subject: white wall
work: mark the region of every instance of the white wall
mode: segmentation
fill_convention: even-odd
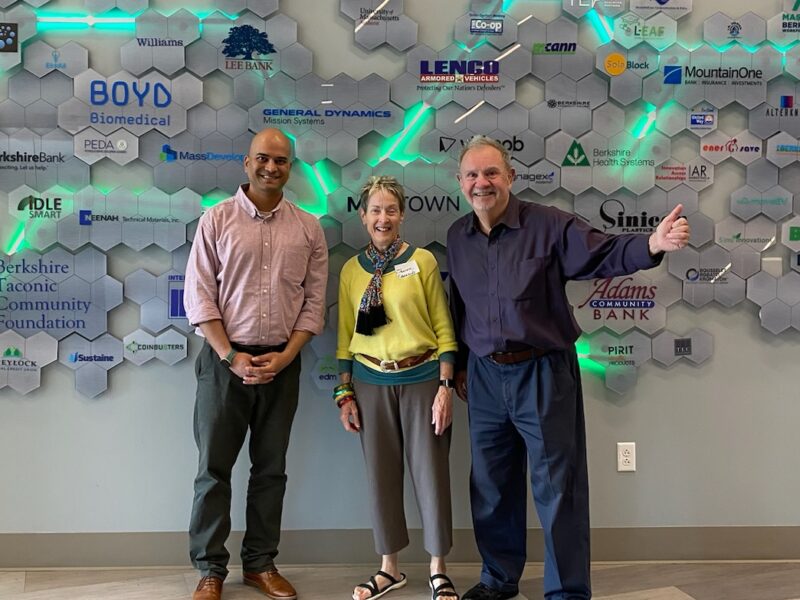
[[[795,430],[800,417],[796,369],[799,336],[796,331],[776,337],[759,328],[756,306],[746,301],[731,310],[714,305],[698,310],[680,304],[669,309],[668,328],[679,333],[700,326],[715,336],[714,356],[699,369],[682,362],[668,370],[649,363],[640,370],[637,389],[620,398],[593,375],[584,374],[588,429],[593,527],[754,525],[800,525],[796,499],[800,491],[800,439]],[[191,360],[171,368],[153,363],[138,368],[124,363],[110,373],[110,391],[92,401],[75,394],[71,372],[57,364],[44,370],[42,388],[23,397],[5,388],[0,395],[0,533],[63,532],[184,531],[188,525],[196,456],[192,434],[194,379]],[[343,432],[331,402],[313,391],[305,377],[289,458],[289,480],[284,525],[286,529],[369,528],[362,460],[356,437]],[[325,79],[343,71],[358,79],[374,71],[390,79],[404,71],[405,58],[385,48],[370,54],[353,47],[350,23],[338,13],[338,0],[282,0],[282,11],[299,22],[299,41],[314,51],[315,72]],[[419,41],[438,49],[450,42],[450,22],[467,11],[467,0],[405,0],[406,12],[420,24]],[[452,452],[453,492],[456,528],[470,528],[468,485],[469,454],[464,406],[457,406]],[[693,14],[679,24],[680,37],[690,43],[699,42],[703,20],[720,9],[735,17],[751,9],[768,18],[780,11],[779,0],[757,2],[696,0]],[[701,194],[701,209],[718,219],[726,213],[727,195],[744,183],[744,170],[727,164],[717,171],[717,185]],[[119,279],[140,265],[158,274],[168,268],[166,253],[154,250],[138,254],[117,248],[109,256],[109,272]],[[638,470],[634,475],[615,472],[615,442],[637,441]],[[516,0],[509,11],[520,18],[531,13],[545,21],[559,12],[556,3]],[[135,328],[138,312],[128,303],[111,314],[111,332],[120,337]],[[247,465],[240,462],[234,481],[234,529],[243,529],[243,499]],[[746,127],[746,111],[735,107],[721,111],[721,127],[731,134]],[[118,57],[111,51],[100,58],[93,52],[91,66],[105,75],[119,70]],[[543,96],[534,84],[524,84],[519,100],[531,106]],[[142,174],[134,169],[96,174],[100,178],[132,180]],[[676,140],[676,155],[687,158],[698,150],[686,137]],[[210,104],[222,104],[213,85],[205,91]],[[46,40],[60,45],[67,37],[51,35]],[[154,8],[166,8],[168,0],[152,1]],[[112,37],[103,42],[111,47],[121,41]],[[71,6],[68,2],[53,2],[51,8]],[[200,344],[192,340],[192,357]]]

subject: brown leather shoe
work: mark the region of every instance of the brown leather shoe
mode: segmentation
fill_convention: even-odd
[[[243,572],[243,579],[244,584],[257,588],[265,594],[269,598],[276,600],[296,600],[297,594],[295,588],[275,569],[258,573],[253,573]]]
[[[192,600],[221,600],[223,581],[221,578],[214,576],[203,576],[200,580],[192,596]]]

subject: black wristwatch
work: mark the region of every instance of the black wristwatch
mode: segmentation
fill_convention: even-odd
[[[231,349],[228,354],[224,357],[220,358],[220,362],[226,366],[230,367],[234,358],[237,353],[236,349]]]
[[[448,389],[454,389],[455,385],[454,384],[454,379],[450,378],[439,379],[439,386],[444,387]]]

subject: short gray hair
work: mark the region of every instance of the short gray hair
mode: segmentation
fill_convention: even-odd
[[[504,145],[498,141],[485,135],[474,135],[462,148],[459,157],[459,168],[466,153],[471,150],[483,146],[488,146],[494,148],[500,153],[506,169],[510,172],[513,168],[510,161],[510,154]]]
[[[404,214],[405,204],[405,195],[403,187],[394,176],[370,176],[362,187],[359,194],[359,204],[360,210],[366,211],[368,207],[368,200],[376,191],[384,191],[394,196],[398,201],[400,212]]]

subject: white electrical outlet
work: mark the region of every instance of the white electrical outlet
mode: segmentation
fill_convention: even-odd
[[[617,442],[617,472],[632,472],[636,471],[636,447],[635,442]]]

